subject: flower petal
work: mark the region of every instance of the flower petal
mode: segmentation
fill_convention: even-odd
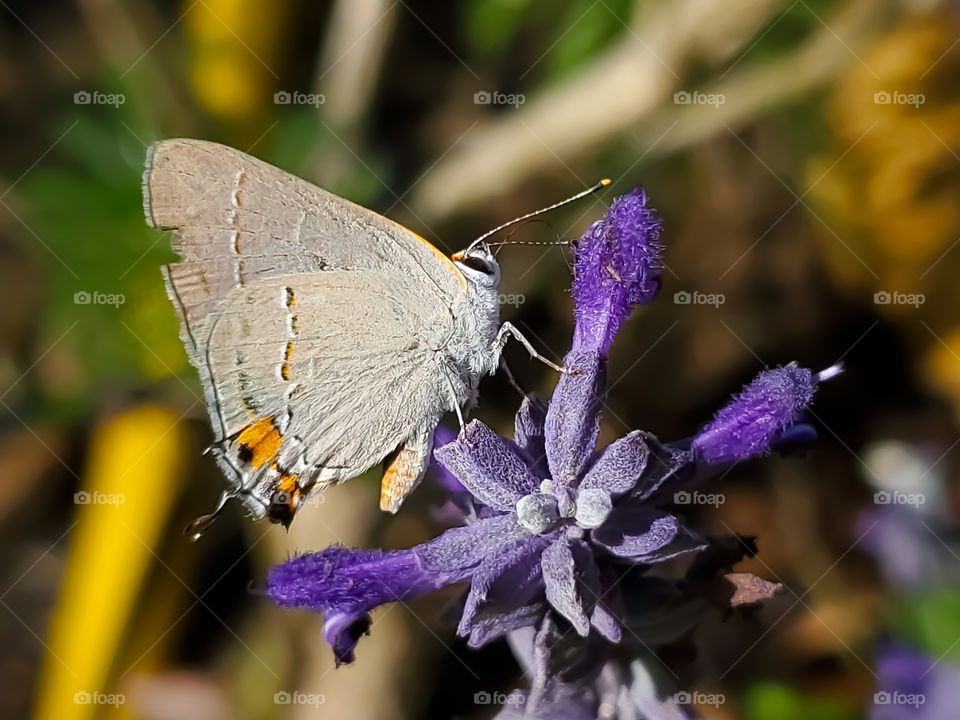
[[[647,205],[644,191],[637,187],[632,193],[615,199],[605,216],[590,227],[577,244],[573,293],[576,305],[576,326],[573,344],[574,350],[588,349],[605,354],[611,345],[614,335],[636,305],[649,302],[657,294],[660,284],[662,246],[660,242],[661,223]]]
[[[547,409],[543,402],[532,394],[528,394],[524,398],[515,418],[515,442],[532,463],[531,468],[538,477],[547,478],[548,474],[546,461],[545,438],[545,426]]]
[[[655,509],[629,507],[616,509],[602,527],[593,531],[592,540],[616,556],[633,559],[649,557],[672,542],[679,532],[679,522],[676,517]]]
[[[531,473],[517,447],[511,442],[501,437],[481,422],[474,420],[467,425],[465,436],[436,450],[435,455],[442,465],[452,472],[467,489],[481,502],[499,510],[507,511],[512,510],[517,500],[537,488],[540,480]]]
[[[578,579],[596,588],[599,584],[596,578],[597,570],[592,551],[586,543],[580,540],[572,540],[561,538],[547,547],[541,557],[541,563],[547,601],[561,615],[569,621],[579,635],[584,636],[589,634],[590,622],[585,604],[580,591]],[[595,602],[596,594],[588,600]]]
[[[473,622],[481,610],[496,609],[499,614],[516,609],[527,604],[542,587],[542,575],[540,565],[540,556],[550,541],[549,537],[527,536],[492,554],[483,561],[473,576],[458,630],[460,636],[471,634]]]
[[[631,501],[646,501],[653,506],[665,502],[669,502],[673,493],[694,479],[698,468],[693,454],[689,449],[689,441],[666,444],[661,443],[652,433],[645,433],[645,439],[649,452],[646,466],[631,496]]]
[[[455,495],[468,492],[458,479],[434,457],[431,461],[431,468],[434,472],[434,476],[438,484],[450,494]],[[439,426],[435,432],[433,448],[439,448],[453,442],[457,439],[457,434],[443,426]]]
[[[550,471],[555,486],[575,487],[581,473],[593,453],[599,431],[600,416],[606,383],[606,359],[596,352],[582,352],[572,351],[565,359],[564,368],[569,371],[560,377],[547,411],[545,431],[546,435],[545,444]]]
[[[699,552],[705,550],[709,545],[707,541],[699,535],[685,527],[681,526],[676,535],[670,543],[649,554],[630,558],[635,562],[649,564],[666,561],[691,552]]]
[[[599,575],[598,599],[591,615],[591,625],[602,636],[611,643],[619,643],[622,637],[622,620],[624,613],[623,599],[619,585],[622,575],[610,563],[606,563]]]
[[[602,602],[598,602],[594,608],[590,618],[591,626],[601,634],[604,638],[613,643],[619,643],[622,636],[621,624],[617,619]]]
[[[546,602],[538,602],[501,613],[482,613],[476,617],[472,624],[467,644],[470,648],[477,648],[493,640],[523,628],[536,626],[540,622],[547,610]]]
[[[362,635],[368,635],[371,623],[371,616],[366,613],[359,615],[348,613],[334,613],[326,616],[324,620],[324,636],[333,649],[336,666],[352,663],[355,659],[354,650]]]
[[[502,514],[479,520],[469,525],[446,530],[442,535],[424,544],[417,546],[410,551],[415,554],[425,574],[447,584],[464,580],[472,576],[486,559],[496,554],[503,547],[530,536],[528,532],[520,526],[512,514]]]
[[[768,452],[773,441],[785,430],[797,421],[802,411],[809,406],[817,389],[818,375],[792,363],[786,366],[762,372],[729,404],[718,412],[713,421],[703,428],[693,440],[692,447],[699,459],[709,464],[721,464],[739,461]]]
[[[641,431],[634,431],[619,439],[600,452],[591,463],[579,486],[580,490],[591,488],[600,488],[611,494],[622,494],[634,488],[642,475],[649,459],[650,451],[646,441],[647,435]]]

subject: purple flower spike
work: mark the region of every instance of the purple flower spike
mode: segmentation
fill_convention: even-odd
[[[367,632],[370,624],[369,611],[382,604],[421,594],[440,586],[420,572],[415,554],[410,551],[387,552],[354,550],[340,546],[332,546],[321,552],[297,557],[273,569],[269,574],[267,594],[281,607],[305,607],[325,614],[324,632],[327,640],[333,648],[337,664],[352,662],[354,649],[361,636]]]
[[[511,515],[498,515],[469,526],[454,528],[429,542],[411,549],[389,552],[357,550],[334,545],[320,552],[296,557],[273,569],[268,576],[267,594],[281,607],[303,607],[325,614],[325,637],[333,648],[337,664],[353,662],[353,649],[370,624],[369,611],[381,605],[413,598],[447,585],[469,579],[489,557],[495,556],[500,548],[513,545],[526,535]]]
[[[646,194],[642,188],[636,188],[630,193],[615,199],[605,216],[590,227],[577,245],[573,293],[576,305],[576,327],[573,344],[574,350],[592,350],[605,354],[609,349],[615,334],[636,305],[649,303],[660,288],[661,256],[663,247],[660,241],[661,223],[647,203]]]
[[[691,447],[698,459],[712,465],[741,461],[768,452],[773,442],[785,431],[797,422],[801,414],[811,403],[819,382],[836,376],[842,370],[838,365],[816,373],[791,363],[786,366],[762,372],[729,404],[718,412],[715,418],[694,437]]]

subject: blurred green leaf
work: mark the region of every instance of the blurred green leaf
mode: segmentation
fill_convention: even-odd
[[[775,14],[770,21],[758,30],[754,38],[744,44],[746,55],[752,62],[762,63],[784,54],[792,49],[811,32],[823,28],[823,22],[829,19],[830,11],[836,8],[836,3],[825,0],[811,0],[790,5],[782,12]]]
[[[144,220],[140,184],[147,143],[155,136],[150,130],[137,127],[135,108],[125,103],[116,107],[108,105],[77,105],[51,126],[53,140],[70,127],[55,149],[59,162],[46,162],[29,173],[17,188],[23,220],[30,228],[24,236],[47,271],[47,299],[41,315],[41,336],[55,338],[76,322],[76,329],[63,340],[83,369],[83,386],[70,388],[91,401],[99,385],[108,379],[113,388],[159,377],[184,369],[184,353],[178,341],[175,316],[165,296],[159,267],[175,259],[166,234],[148,227]],[[84,303],[81,292],[115,297],[116,303]]]
[[[321,123],[317,121],[316,111],[311,108],[296,108],[283,115],[283,132],[270,135],[263,154],[256,148],[249,151],[282,169],[312,182],[324,185],[316,176],[315,165],[319,158],[345,154],[348,160],[334,184],[323,188],[366,206],[372,206],[376,198],[383,195],[389,206],[395,198],[386,191],[383,184],[378,178],[389,178],[390,174],[380,155],[367,156],[360,159],[354,158],[338,139]]]
[[[960,648],[955,641],[960,635],[960,588],[942,588],[924,595],[905,598],[901,601],[896,616],[899,620],[904,636],[914,645],[928,652],[934,658],[960,659]]]
[[[530,0],[471,0],[465,11],[466,32],[472,51],[478,54],[492,54],[503,50],[518,32],[530,6]]]
[[[837,698],[810,696],[785,685],[770,683],[756,684],[748,690],[744,699],[745,717],[749,720],[809,720],[813,718],[820,720],[852,720],[859,715]]]
[[[602,4],[588,0],[577,0],[568,5],[565,12],[556,13],[553,35],[545,45],[546,54],[542,60],[544,73],[550,80],[554,80],[594,57],[621,33],[628,32],[628,24],[634,5],[630,0],[606,0]]]

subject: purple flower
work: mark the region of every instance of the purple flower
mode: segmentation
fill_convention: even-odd
[[[797,423],[801,415],[810,405],[819,382],[834,377],[843,370],[838,364],[816,374],[791,362],[786,366],[762,372],[729,404],[718,412],[713,421],[704,427],[692,441],[692,449],[698,459],[712,465],[717,465],[744,460],[768,452],[779,437]]]
[[[635,660],[627,666],[616,660],[607,658],[588,642],[575,638],[572,643],[548,616],[536,630],[529,628],[510,634],[510,645],[526,675],[532,680],[529,691],[516,690],[507,697],[502,710],[494,720],[595,720],[607,718],[658,720],[686,720],[690,717],[674,699],[657,691],[653,678],[640,660]]]
[[[468,527],[453,528],[434,540],[411,549],[390,552],[357,550],[336,545],[319,552],[296,557],[274,568],[269,574],[267,593],[278,605],[285,607],[303,607],[322,612],[325,616],[324,630],[338,664],[353,661],[353,649],[370,624],[369,611],[381,605],[410,599],[446,585],[467,580],[479,569],[484,559],[522,533],[508,518],[500,518],[486,524],[483,536],[478,536]]]
[[[577,636],[621,640],[624,603],[616,584],[626,566],[647,565],[703,549],[707,545],[676,516],[655,506],[667,490],[721,463],[765,452],[795,423],[814,395],[816,378],[808,371],[791,366],[763,374],[692,441],[679,448],[663,445],[651,433],[633,431],[600,451],[596,447],[606,387],[606,355],[614,336],[635,306],[651,300],[659,286],[660,257],[659,226],[640,189],[615,201],[606,216],[587,231],[577,247],[574,288],[576,323],[573,346],[548,407],[529,395],[517,412],[514,441],[503,438],[479,421],[469,422],[462,436],[434,451],[438,461],[453,477],[444,481],[466,524],[412,549],[383,553],[336,547],[289,561],[270,573],[268,594],[283,607],[306,607],[325,613],[326,635],[339,661],[350,662],[357,640],[369,625],[369,611],[380,604],[408,599],[450,583],[465,582],[470,585],[458,631],[473,647],[521,628],[536,626],[550,613],[562,617]]]
[[[605,216],[590,227],[577,245],[573,294],[576,304],[576,328],[573,344],[574,350],[591,349],[606,354],[617,331],[636,305],[649,303],[659,290],[663,246],[660,242],[661,223],[647,203],[646,194],[639,186],[629,194],[615,199]]]
[[[870,720],[937,720],[956,716],[956,709],[960,700],[960,667],[948,659],[938,659],[895,642],[887,642],[879,648],[876,665],[877,687],[868,716]]]

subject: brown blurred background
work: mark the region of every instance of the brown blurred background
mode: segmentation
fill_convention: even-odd
[[[960,604],[955,547],[960,404],[960,97],[960,5],[937,0],[655,0],[294,1],[3,0],[0,5],[0,413],[0,716],[14,718],[480,718],[495,709],[474,704],[474,693],[516,687],[520,675],[505,644],[470,652],[441,618],[452,592],[381,610],[352,667],[335,670],[317,616],[278,610],[256,592],[272,563],[333,543],[405,548],[440,531],[428,512],[438,493],[426,485],[396,518],[377,512],[375,475],[339,487],[303,511],[290,530],[250,522],[233,506],[204,538],[192,545],[180,530],[213,506],[225,481],[202,451],[211,436],[196,376],[187,364],[158,268],[173,259],[166,235],[143,224],[139,181],[146,147],[156,139],[186,135],[229,143],[406,224],[450,252],[489,228],[610,176],[613,188],[519,228],[512,239],[535,242],[576,239],[612,198],[642,183],[663,218],[667,268],[661,297],[626,326],[612,352],[610,402],[602,442],[639,427],[672,441],[689,435],[761,368],[793,360],[818,370],[842,359],[848,373],[821,389],[814,411],[822,442],[806,460],[768,459],[738,468],[708,486],[727,500],[720,507],[685,509],[703,532],[757,534],[760,555],[740,567],[789,588],[750,619],[709,617],[688,643],[698,648],[696,687],[724,695],[724,704],[700,709],[708,718],[862,718],[873,694],[875,642],[892,633],[947,663],[960,656]],[[572,326],[567,252],[557,247],[517,246],[501,252],[503,313],[554,359],[566,353]],[[871,543],[900,546],[894,531],[872,519],[878,492],[923,494],[925,504],[902,509],[921,547],[947,559],[908,587],[869,551]],[[517,401],[505,380],[484,380],[477,416],[508,432]],[[511,345],[507,356],[520,384],[548,396],[556,377]]]

